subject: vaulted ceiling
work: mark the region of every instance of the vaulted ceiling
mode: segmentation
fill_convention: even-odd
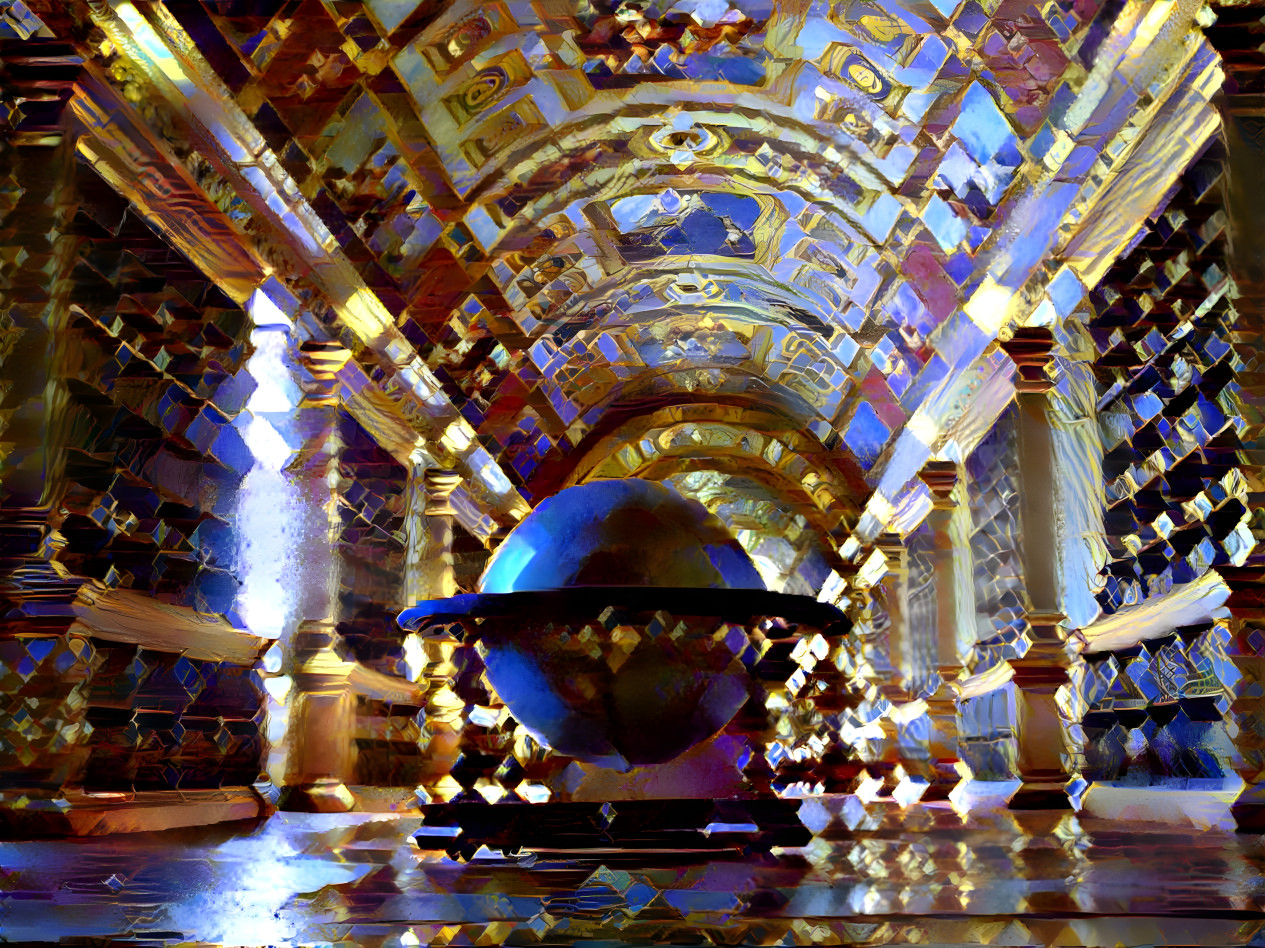
[[[930,505],[918,472],[929,459],[965,457],[1013,397],[1015,366],[998,344],[1021,326],[1051,326],[1063,352],[1076,350],[1077,309],[1216,127],[1220,61],[1196,28],[1213,20],[1200,2],[786,0],[522,0],[505,3],[301,0],[205,0],[197,5],[91,0],[35,9],[87,59],[73,99],[82,156],[239,302],[312,314],[308,332],[340,341],[354,356],[340,371],[346,399],[368,430],[399,458],[457,465],[467,475],[457,506],[470,530],[488,538],[519,520],[540,497],[589,477],[638,475],[670,480],[723,514],[772,572],[824,574],[884,530],[909,528]]]

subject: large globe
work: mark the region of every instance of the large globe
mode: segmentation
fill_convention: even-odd
[[[541,503],[500,545],[481,578],[482,593],[517,593],[597,586],[645,586],[634,607],[594,614],[587,622],[547,615],[524,615],[484,622],[478,644],[490,683],[517,720],[540,742],[567,756],[620,770],[668,761],[721,730],[748,699],[750,678],[737,656],[748,641],[744,631],[711,615],[665,614],[656,603],[655,587],[765,588],[751,561],[721,521],[699,504],[655,482],[629,479],[596,482],[567,489]]]
[[[498,547],[480,579],[480,592],[493,593],[551,590],[565,587],[599,585],[765,589],[764,585],[750,558],[720,520],[698,503],[657,482],[636,479],[603,480],[569,488],[541,502]]]

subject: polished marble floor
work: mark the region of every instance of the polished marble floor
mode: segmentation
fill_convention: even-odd
[[[961,817],[946,806],[863,805],[853,796],[807,802],[800,817],[819,834],[808,847],[761,856],[681,857],[595,853],[566,860],[512,860],[484,851],[468,864],[417,851],[409,839],[421,824],[417,815],[277,813],[257,826],[239,824],[107,838],[0,843],[0,941],[76,944],[148,943],[425,945],[430,944],[789,944],[1204,945],[1265,944],[1265,839],[1208,826],[1113,821],[1058,812],[997,812]]]

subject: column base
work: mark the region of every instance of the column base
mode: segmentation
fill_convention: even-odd
[[[1236,803],[1231,805],[1230,810],[1237,832],[1260,834],[1265,834],[1265,804],[1254,802],[1248,803]]]
[[[1230,806],[1230,813],[1235,823],[1237,831],[1265,834],[1265,783],[1246,783]]]
[[[289,787],[282,791],[279,809],[297,812],[323,812],[332,813],[349,812],[355,808],[356,800],[346,785],[339,780],[325,779],[308,784]]]
[[[1015,810],[1068,810],[1073,808],[1066,788],[1068,777],[1061,774],[1057,779],[1025,781],[1010,800],[1009,808]]]
[[[1019,786],[1018,780],[980,780],[969,777],[963,777],[949,795],[950,804],[961,814],[992,811],[1006,810]]]
[[[921,799],[925,802],[948,800],[953,791],[962,780],[962,775],[957,768],[957,760],[938,760],[930,767],[927,776],[929,784]]]

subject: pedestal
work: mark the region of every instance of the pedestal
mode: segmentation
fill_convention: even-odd
[[[295,636],[295,696],[291,714],[291,752],[288,788],[282,799],[285,809],[324,812],[344,812],[353,808],[354,800],[347,786],[354,767],[355,696],[347,680],[344,661],[333,650],[337,634],[332,620],[302,622]]]

